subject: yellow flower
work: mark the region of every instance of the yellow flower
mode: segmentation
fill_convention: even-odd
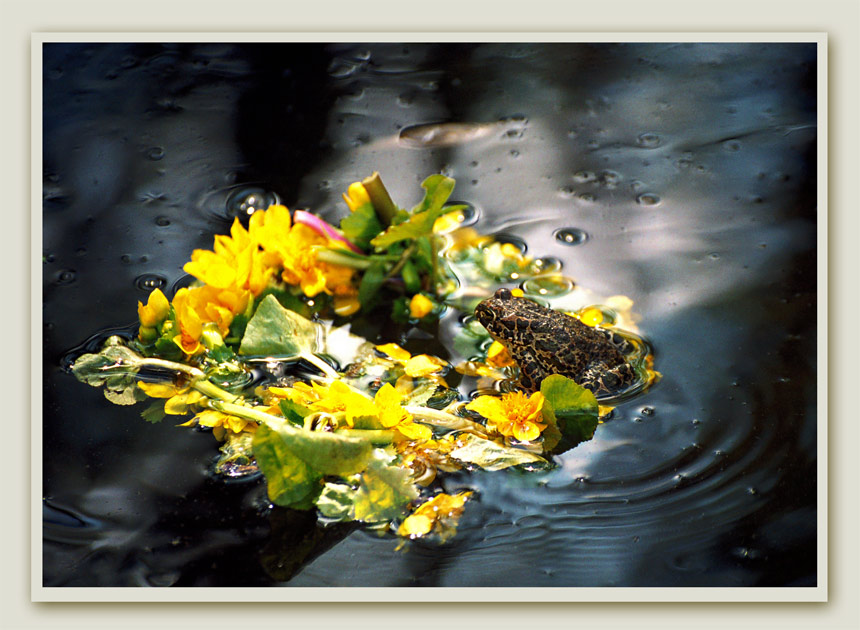
[[[150,293],[146,306],[140,300],[138,303],[138,313],[141,326],[148,327],[154,327],[166,319],[168,315],[170,304],[160,289],[156,289]]]
[[[435,528],[439,533],[443,541],[453,535],[456,522],[462,514],[466,500],[471,496],[472,491],[467,491],[454,495],[450,495],[443,493],[438,494],[421,505],[401,523],[397,533],[401,536],[412,538],[418,538],[429,534]]]
[[[409,440],[426,440],[432,438],[432,432],[427,426],[413,422],[412,416],[400,405],[402,398],[400,394],[391,384],[386,383],[376,393],[373,403],[376,409],[378,419],[381,425],[386,428],[394,428]]]
[[[213,251],[198,249],[192,252],[191,261],[184,265],[184,270],[206,284],[219,289],[234,289],[251,291],[255,296],[260,294],[266,287],[274,271],[273,264],[277,261],[274,257],[268,256],[260,249],[258,244],[236,218],[231,227],[231,236],[215,235]]]
[[[360,207],[371,202],[370,198],[364,186],[359,182],[353,182],[348,188],[347,193],[343,194],[343,198],[352,212]]]
[[[489,426],[505,436],[511,436],[520,441],[531,441],[537,438],[546,425],[541,422],[544,397],[539,391],[528,396],[521,392],[505,393],[502,397],[490,396],[480,396],[465,406],[468,409],[474,411],[486,418]]]
[[[410,314],[413,319],[421,319],[433,311],[435,305],[432,301],[422,294],[418,293],[413,296],[410,302]]]
[[[179,329],[179,333],[172,339],[182,350],[187,356],[193,356],[203,349],[199,341],[203,330],[203,321],[191,302],[192,290],[184,286],[174,295],[173,304]]]
[[[213,409],[205,409],[192,418],[190,421],[179,426],[191,426],[195,424],[200,426],[211,427],[213,430],[213,434],[219,441],[223,440],[226,433],[229,430],[236,434],[245,431],[254,431],[257,427],[257,423],[238,417],[229,415]]]
[[[578,318],[587,325],[593,327],[598,325],[603,322],[604,317],[602,311],[595,307],[589,307],[578,313]]]
[[[180,388],[172,384],[164,383],[154,383],[138,382],[138,387],[142,390],[149,396],[153,398],[165,398],[164,412],[169,415],[184,415],[189,412],[189,408],[204,398],[203,394],[188,387]]]

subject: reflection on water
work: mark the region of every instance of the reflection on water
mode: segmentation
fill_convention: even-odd
[[[816,365],[815,46],[810,44],[678,44],[613,45],[451,44],[283,45],[46,45],[44,57],[44,579],[46,585],[535,586],[812,585],[816,584]],[[374,170],[381,172],[394,198],[410,207],[425,175],[440,171],[457,179],[456,199],[469,202],[480,232],[501,234],[562,271],[592,296],[633,298],[640,333],[654,345],[661,382],[619,405],[591,440],[560,456],[556,469],[543,474],[465,473],[448,478],[446,490],[476,489],[456,539],[442,547],[421,543],[395,553],[396,541],[358,530],[315,528],[300,514],[270,509],[260,479],[226,483],[207,472],[217,449],[210,435],[144,422],[133,409],[115,407],[60,369],[66,352],[100,330],[133,323],[136,303],[155,286],[174,288],[188,281],[180,270],[193,248],[209,246],[213,234],[227,232],[231,218],[273,198],[335,219],[346,212],[339,193]],[[458,315],[452,311],[439,333],[444,343]]]

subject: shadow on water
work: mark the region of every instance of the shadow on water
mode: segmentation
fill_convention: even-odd
[[[47,44],[44,51],[43,358],[44,583],[53,586],[775,586],[816,584],[817,516],[815,46],[803,44],[336,44],[242,45],[214,44]],[[211,435],[143,421],[134,409],[116,407],[61,369],[68,351],[99,333],[132,330],[134,305],[158,285],[169,292],[189,280],[181,270],[192,249],[207,246],[253,203],[274,199],[336,219],[346,212],[339,196],[347,185],[380,170],[393,197],[409,207],[424,176],[441,171],[458,179],[455,197],[472,205],[481,233],[503,232],[536,256],[558,259],[564,274],[599,298],[622,294],[633,299],[640,334],[655,348],[661,380],[647,392],[621,401],[592,439],[559,456],[552,471],[456,474],[445,481],[446,490],[473,489],[457,538],[442,546],[417,541],[396,552],[397,540],[349,527],[321,527],[312,514],[270,508],[261,478],[226,483],[208,471],[217,447]],[[444,356],[456,313],[435,329],[395,331]],[[377,341],[391,332],[384,321],[370,321],[358,331]]]

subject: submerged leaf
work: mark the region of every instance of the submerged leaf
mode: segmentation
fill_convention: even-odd
[[[245,355],[296,356],[303,353],[314,353],[321,349],[322,341],[321,326],[282,306],[274,295],[269,294],[261,301],[246,327],[238,353]]]
[[[486,470],[494,471],[524,464],[548,464],[547,460],[539,455],[523,449],[509,446],[481,438],[469,433],[461,433],[456,439],[457,447],[449,453],[450,457],[467,464],[474,464]]]
[[[385,522],[402,516],[410,502],[417,498],[418,492],[408,470],[391,463],[383,451],[377,450],[365,471],[360,475],[357,488],[341,483],[327,483],[317,501],[317,506],[323,516],[340,521],[353,520],[369,523]]]

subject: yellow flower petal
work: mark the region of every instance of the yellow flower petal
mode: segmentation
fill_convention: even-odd
[[[424,354],[410,358],[405,365],[405,371],[407,375],[414,377],[428,376],[442,370],[447,364],[440,359]]]
[[[352,212],[361,206],[371,202],[370,198],[364,186],[359,182],[353,182],[348,188],[347,193],[343,194],[343,198]]]
[[[139,381],[137,386],[149,396],[153,398],[169,398],[181,392],[186,391],[186,388],[177,388],[175,385],[166,383],[150,383]]]
[[[493,341],[487,352],[487,363],[489,366],[499,368],[511,366],[515,364],[506,347],[498,341]]]
[[[376,349],[397,361],[404,362],[408,361],[411,357],[410,353],[395,343],[390,343],[377,346]]]

